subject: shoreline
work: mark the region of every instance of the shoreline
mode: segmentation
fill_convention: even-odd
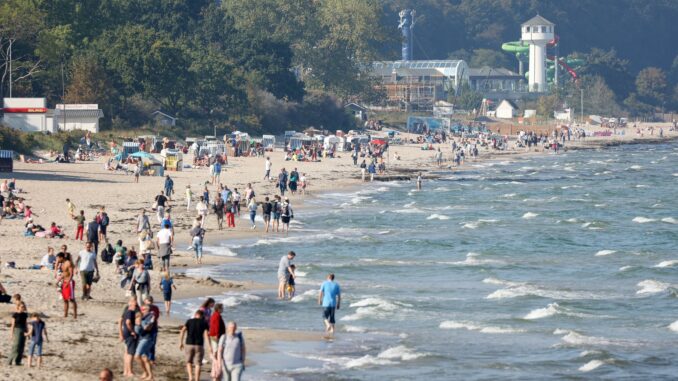
[[[109,266],[102,266],[102,280],[93,287],[94,301],[79,302],[82,314],[77,323],[72,320],[59,317],[60,305],[56,298],[53,279],[46,271],[24,270],[32,263],[38,263],[47,245],[58,246],[63,243],[68,244],[75,255],[80,245],[72,239],[50,240],[25,238],[20,234],[22,223],[15,221],[1,221],[0,236],[11,243],[0,249],[2,261],[16,261],[18,269],[1,269],[0,280],[10,293],[20,292],[27,302],[30,311],[37,309],[46,315],[51,337],[54,330],[64,331],[56,334],[57,342],[67,343],[58,351],[55,344],[47,344],[46,370],[26,372],[21,368],[12,368],[11,379],[72,379],[74,374],[90,375],[106,366],[119,373],[121,366],[120,348],[114,322],[125,301],[124,293],[116,284],[117,278]],[[27,191],[28,204],[32,205],[40,223],[44,225],[50,223],[40,217],[44,214],[55,220],[66,212],[62,201],[71,192],[59,193],[59,189],[35,189],[22,185],[36,181],[39,188],[51,181],[92,183],[113,188],[112,192],[106,191],[104,197],[129,197],[124,193],[135,184],[120,183],[120,179],[129,180],[128,176],[100,172],[99,163],[80,163],[67,168],[56,166],[47,172],[48,179],[42,179],[35,165],[21,163],[16,169],[19,185]],[[342,152],[343,159],[328,161],[330,168],[319,175],[311,172],[312,192],[307,196],[291,198],[297,214],[310,206],[304,200],[320,197],[329,192],[342,192],[360,188],[362,183],[356,169],[348,163],[347,152]],[[416,145],[392,146],[393,151],[408,150],[412,157],[409,161],[393,162],[388,170],[397,173],[413,173],[421,171],[427,176],[437,176],[434,172],[449,171],[453,173],[467,169],[470,163],[480,163],[495,160],[517,158],[526,155],[549,154],[549,152],[522,151],[492,152],[482,150],[477,161],[467,161],[465,166],[449,169],[445,166],[439,168],[431,160],[432,151],[420,151]],[[275,290],[275,284],[263,284],[175,274],[179,285],[174,299],[200,298],[209,295],[222,294],[227,291]],[[177,349],[178,325],[183,323],[183,318],[167,318],[163,315],[161,319],[161,339],[158,344],[158,352],[164,354],[157,365],[158,379],[180,379],[183,374],[183,366],[178,378],[171,371],[184,356]],[[239,263],[238,257],[205,253],[202,266],[194,264],[191,253],[181,249],[189,236],[183,227],[191,222],[192,215],[185,216],[181,206],[173,213],[179,231],[177,235],[177,254],[173,259],[173,266],[180,270]],[[287,336],[280,330],[248,328],[245,332],[249,340],[260,343],[250,348],[253,353],[264,352],[274,342],[320,340],[319,332],[299,330]],[[208,218],[208,233],[205,245],[219,247],[230,240],[249,241],[282,236],[278,234],[263,235],[261,229],[253,232],[248,230],[244,219],[237,218],[238,229],[221,233],[213,229],[214,219],[213,215]],[[107,205],[107,211],[113,216],[110,236],[121,237],[126,242],[135,242],[133,235],[120,222],[132,223],[138,209],[150,206],[150,202],[141,202],[136,198],[129,198],[116,210]],[[675,133],[662,139],[651,137],[620,139],[613,137],[592,138],[566,146],[568,150],[602,149],[625,144],[647,144],[668,143],[678,138]],[[91,358],[92,345],[99,345],[106,355],[98,361],[88,361],[81,367],[73,365],[74,358]],[[227,176],[243,174],[248,160],[259,162],[264,159],[235,158],[235,165],[227,168]],[[207,175],[205,170],[192,170],[176,175],[184,183]],[[255,185],[258,194],[274,194],[275,186],[271,182]],[[86,207],[87,218],[93,214],[93,208],[103,200],[92,200],[75,204]],[[54,367],[52,356],[62,359],[63,365]],[[77,176],[61,169],[85,170]],[[4,318],[8,316],[9,309],[3,305],[0,313]],[[154,193],[148,191],[140,194],[149,200]],[[314,163],[289,163],[310,168]],[[46,202],[36,195],[41,192],[47,192]],[[45,207],[52,203],[56,212],[48,212]],[[158,271],[154,271],[151,276],[155,284],[158,278]],[[161,177],[153,187],[160,188]],[[55,294],[45,298],[46,290]],[[175,185],[179,195],[183,187]],[[70,233],[72,222],[65,229]],[[380,181],[383,177],[375,176],[375,181]],[[281,340],[282,336],[296,340]],[[248,327],[247,322],[241,322],[241,326]],[[393,180],[412,180],[408,177]],[[224,314],[228,320],[229,314],[227,309]],[[258,178],[259,170],[253,175]]]

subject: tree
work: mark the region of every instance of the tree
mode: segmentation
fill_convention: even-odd
[[[211,118],[214,113],[223,114],[235,112],[237,108],[244,109],[246,104],[246,95],[242,88],[245,82],[243,77],[234,64],[218,51],[213,49],[201,50],[193,51],[193,59],[190,68],[194,81],[194,90],[191,94],[191,103],[197,106]]]
[[[98,60],[96,54],[88,51],[87,53],[74,57],[70,66],[70,80],[66,92],[66,102],[71,103],[97,103],[103,105],[110,106],[115,100],[116,96],[115,89],[109,79],[108,75],[103,66]]]
[[[607,51],[595,48],[589,53],[584,55],[586,64],[578,71],[581,76],[597,76],[602,77],[614,93],[617,100],[624,99],[630,94],[633,89],[633,77],[629,70],[629,61],[618,58],[615,49]]]
[[[187,51],[175,43],[161,37],[153,43],[148,54],[144,56],[142,84],[144,90],[144,94],[154,99],[160,103],[162,107],[170,112],[175,113],[179,110],[181,102],[186,101],[186,96],[192,84],[191,72],[189,70],[190,64],[187,57]]]
[[[38,2],[33,0],[5,0],[0,5],[0,55],[2,74],[0,78],[0,96],[4,96],[9,85],[10,76],[13,83],[30,78],[40,71],[40,60],[33,57],[32,46],[44,24],[44,13],[37,8]]]
[[[481,105],[483,99],[483,95],[473,90],[467,82],[464,82],[459,90],[459,95],[456,95],[451,91],[448,97],[448,101],[454,104],[456,108],[464,110],[470,110],[479,109]]]
[[[470,67],[478,68],[486,66],[494,68],[505,68],[511,66],[508,61],[505,54],[495,50],[487,49],[475,49],[469,63]]]
[[[602,77],[596,76],[592,78],[588,78],[581,84],[584,88],[584,93],[586,104],[586,108],[589,113],[600,114],[610,116],[621,115],[621,108],[615,100],[614,94]],[[578,94],[575,92],[573,99],[578,99]]]
[[[540,97],[537,102],[537,114],[544,118],[548,119],[553,117],[554,112],[559,103],[558,95],[554,94],[546,95]]]
[[[654,67],[649,67],[640,71],[637,76],[635,81],[637,94],[642,99],[653,105],[662,106],[666,103],[669,88],[665,73],[661,69]]]

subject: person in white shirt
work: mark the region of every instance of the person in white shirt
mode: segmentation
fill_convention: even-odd
[[[265,167],[265,174],[264,179],[266,180],[270,180],[270,173],[272,165],[271,160],[270,162],[270,157],[268,157],[266,158]]]
[[[166,222],[161,230],[157,233],[156,238],[156,245],[158,248],[158,256],[160,257],[162,264],[161,272],[164,271],[169,271],[170,261],[170,256],[172,251],[172,247],[174,242],[172,232],[170,228],[170,224]]]
[[[202,216],[201,223],[201,227],[204,227],[205,222],[208,211],[208,207],[206,202],[205,201],[203,196],[200,196],[200,199],[196,206],[196,210],[201,218]]]
[[[76,264],[78,268],[83,286],[83,294],[82,299],[92,299],[90,295],[91,291],[91,287],[96,274],[97,278],[99,273],[96,254],[93,250],[93,245],[91,242],[87,242],[84,250],[80,251]]]
[[[48,247],[48,252],[42,259],[40,265],[40,269],[42,269],[53,270],[56,259],[55,255],[54,254],[54,248],[50,247]]]

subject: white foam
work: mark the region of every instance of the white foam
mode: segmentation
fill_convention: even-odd
[[[639,295],[650,294],[654,294],[663,292],[667,290],[671,285],[671,284],[663,282],[652,280],[643,280],[636,285],[641,288],[635,293]]]
[[[645,223],[655,222],[657,220],[650,218],[642,217],[638,216],[640,217],[636,217],[631,221],[638,223],[644,224]]]
[[[579,371],[584,372],[589,372],[596,369],[601,366],[605,364],[605,362],[600,360],[591,360],[584,365],[579,368]]]
[[[600,250],[594,255],[597,256],[607,256],[613,254],[617,252],[616,250]]]
[[[558,309],[559,305],[556,303],[552,303],[547,306],[548,307],[536,309],[529,312],[523,319],[532,320],[544,318],[552,316],[558,313]]]
[[[345,321],[354,321],[366,318],[379,319],[383,319],[391,316],[396,312],[402,313],[408,309],[405,307],[412,307],[410,305],[403,303],[392,302],[388,300],[377,297],[367,297],[369,298],[362,299],[357,302],[350,304],[350,308],[356,308],[355,313],[350,315],[345,316],[340,320]]]
[[[220,256],[224,256],[233,257],[237,256],[237,253],[233,252],[230,248],[226,247],[216,247],[204,246],[204,251],[210,254]]]
[[[638,346],[640,343],[627,340],[613,339],[602,337],[590,336],[584,335],[574,331],[567,331],[567,334],[560,339],[567,344],[574,346],[622,346],[629,347]]]
[[[620,272],[623,272],[631,269],[635,267],[634,266],[628,265],[626,266],[624,266],[620,268],[619,269]]]
[[[636,187],[634,188],[648,188],[651,186],[642,184],[638,184],[634,186]]]
[[[431,220],[435,219],[440,220],[448,220],[451,218],[448,216],[436,214],[433,214],[429,216],[428,215],[427,220]]]
[[[438,262],[439,264],[443,264],[459,266],[472,266],[493,265],[491,264],[497,265],[501,265],[506,263],[500,260],[486,259],[479,259],[480,254],[471,252],[466,255],[466,259],[464,261],[442,262]]]
[[[534,213],[530,212],[526,212],[522,217],[524,219],[532,219],[538,216],[539,214]]]
[[[366,355],[356,359],[349,360],[345,365],[346,368],[357,368],[369,366],[386,365],[393,365],[397,364],[397,363],[387,359],[381,359],[370,355]]]
[[[353,326],[347,325],[343,327],[343,329],[345,332],[354,333],[363,333],[367,332],[367,329],[363,327],[357,326]]]
[[[440,329],[465,329],[471,331],[475,331],[488,334],[502,334],[521,333],[525,332],[524,330],[507,327],[485,326],[478,325],[474,323],[470,322],[446,321],[442,321],[439,326]]]
[[[678,224],[678,220],[672,217],[665,217],[667,218],[662,218],[661,221],[667,223],[674,224]]]
[[[500,197],[505,198],[512,198],[516,196],[516,194],[514,193],[507,193],[509,194],[504,194]]]
[[[248,294],[243,294],[241,295],[236,295],[228,296],[222,300],[222,304],[226,307],[235,307],[243,303],[258,301],[260,301],[262,298],[256,295]]]
[[[539,286],[526,283],[510,282],[498,280],[494,278],[489,278],[482,281],[486,283],[504,285],[506,288],[499,289],[486,296],[486,299],[504,299],[528,296],[536,296],[545,298],[558,299],[578,300],[585,299],[600,299],[601,295],[588,292],[583,292],[559,290],[552,290]]]
[[[417,353],[403,345],[399,345],[385,350],[383,352],[379,353],[377,357],[381,359],[399,360],[404,361],[409,361],[417,359],[427,355],[423,353]]]
[[[402,205],[407,208],[411,207],[417,203],[414,201],[411,202],[406,204]]]
[[[639,170],[643,168],[643,167],[639,165],[634,165],[632,166],[628,169]]]
[[[675,321],[669,325],[669,329],[674,332],[678,333],[678,320],[676,321]]]
[[[290,301],[294,303],[298,303],[309,300],[312,300],[316,298],[319,292],[319,290],[314,289],[304,292],[303,294],[295,295]]]
[[[663,261],[653,267],[657,268],[661,268],[672,267],[678,264],[678,260],[666,260],[668,261]]]

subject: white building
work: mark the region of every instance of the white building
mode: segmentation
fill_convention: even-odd
[[[3,123],[9,127],[28,132],[54,132],[53,125],[47,121],[47,117],[46,98],[3,98]]]
[[[554,39],[554,24],[541,16],[539,14],[521,25],[521,40],[529,44],[529,79],[528,84],[530,92],[542,92],[547,91],[546,70],[546,45]]]
[[[98,108],[98,104],[65,104],[57,104],[53,116],[54,130],[62,130],[67,131],[78,130],[89,131],[93,133],[99,132],[99,119],[103,117],[103,111]]]
[[[509,100],[504,99],[500,103],[496,109],[495,114],[497,118],[506,119],[512,119],[516,114],[518,108],[514,103]]]

